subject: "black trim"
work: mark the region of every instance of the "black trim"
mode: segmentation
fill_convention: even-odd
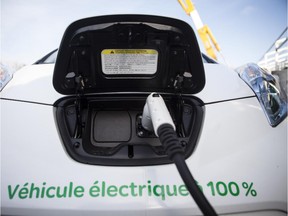
[[[231,101],[240,100],[252,98],[253,98],[257,97],[254,95],[253,96],[249,96],[245,97],[237,98],[230,99],[217,101],[206,103],[203,104],[205,105],[209,105],[214,104],[227,102]]]
[[[217,62],[203,53],[202,52],[202,56],[204,60],[208,63],[214,64],[218,64],[218,62]]]
[[[34,64],[44,64],[45,60],[49,57],[54,53],[59,50],[57,49],[56,49],[52,51],[40,59],[35,62]],[[54,62],[50,62],[52,63],[48,63],[50,64],[54,64]]]
[[[239,100],[247,99],[256,97],[255,94],[254,96],[250,96],[238,98],[223,100],[211,102],[205,103],[203,103],[204,106],[207,105],[215,104],[220,103],[232,101]],[[1,100],[5,100],[17,102],[29,103],[34,104],[50,106],[55,106],[52,104],[50,104],[38,102],[29,101],[16,99],[4,98],[0,98]],[[60,99],[55,102],[57,103],[55,104],[59,103],[57,101],[61,101],[63,99]],[[73,97],[72,97],[70,98],[75,98]]]
[[[28,101],[16,99],[2,98],[0,98],[2,100],[4,100],[16,102],[27,103],[41,105],[49,106],[53,106],[53,104],[50,104],[38,102]]]

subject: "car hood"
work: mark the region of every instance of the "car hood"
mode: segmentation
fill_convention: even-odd
[[[2,91],[0,97],[3,99],[19,101],[42,104],[53,105],[59,98],[66,96],[57,92],[54,88],[52,83],[52,79],[54,68],[54,64],[43,64],[39,65],[34,65],[23,67],[22,69],[15,73],[13,78]],[[205,64],[204,65],[206,80],[206,84],[203,90],[199,93],[194,95],[202,100],[205,104],[210,103],[236,99],[253,96],[255,95],[250,88],[244,83],[235,71],[221,64]]]

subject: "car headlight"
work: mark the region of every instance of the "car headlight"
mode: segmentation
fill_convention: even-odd
[[[285,92],[281,90],[280,86],[277,80],[273,76],[263,69],[258,66],[258,64],[250,63],[236,69],[240,76],[250,87],[255,93],[260,103],[271,126],[276,127],[287,115],[287,96]]]
[[[12,74],[9,73],[9,71],[4,65],[0,64],[0,93],[2,90],[12,78]]]

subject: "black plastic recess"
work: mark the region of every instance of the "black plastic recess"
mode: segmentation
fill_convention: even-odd
[[[204,88],[205,82],[205,77],[201,54],[194,32],[190,25],[180,20],[165,17],[142,15],[113,15],[106,16],[94,17],[80,20],[73,23],[68,27],[64,34],[59,50],[55,65],[53,80],[54,88],[60,93],[66,95],[73,95],[80,92],[82,94],[91,93],[114,92],[161,92],[172,93],[179,92],[189,94],[199,93]],[[103,69],[108,65],[103,56],[103,54],[111,49],[111,57],[114,49],[122,52],[133,53],[138,56],[132,64],[136,65],[139,55],[135,54],[139,50],[142,52],[153,53],[154,61],[147,60],[148,64],[151,64],[152,69],[148,73],[143,69],[139,68],[140,73],[129,72],[130,65],[124,64],[119,66],[124,68],[119,74],[119,69],[107,74]],[[112,68],[117,66],[112,63]],[[146,63],[139,63],[143,65]]]
[[[77,111],[77,106],[75,106],[75,97],[70,97],[62,98],[54,104],[56,111],[56,120],[62,140],[66,150],[71,157],[78,162],[96,165],[121,166],[133,166],[156,165],[172,163],[165,151],[158,137],[152,132],[146,131],[141,124],[141,117],[144,105],[146,101],[147,95],[111,95],[88,96],[81,99],[81,112]],[[202,102],[191,96],[183,96],[180,98],[174,95],[164,95],[164,99],[176,125],[178,140],[182,146],[185,157],[188,158],[192,153],[196,145],[201,130],[203,119],[203,112]]]

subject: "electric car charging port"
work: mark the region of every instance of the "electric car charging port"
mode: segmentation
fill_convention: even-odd
[[[154,133],[143,128],[141,123],[143,108],[146,102],[147,95],[103,95],[99,96],[88,96],[84,98],[67,97],[62,99],[55,103],[55,109],[57,125],[65,147],[70,156],[77,161],[84,163],[103,165],[119,165],[123,166],[148,165],[164,164],[171,163],[164,150],[159,139]],[[176,132],[183,149],[186,158],[191,155],[196,144],[201,129],[203,114],[203,109],[201,101],[191,96],[164,95],[163,97],[171,115],[176,128]]]

